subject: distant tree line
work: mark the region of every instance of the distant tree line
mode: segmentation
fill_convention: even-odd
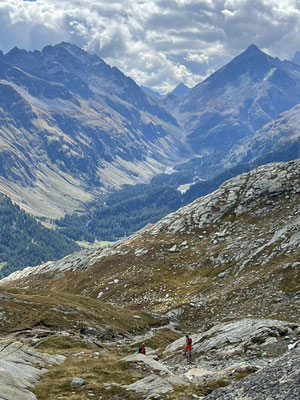
[[[61,233],[74,240],[84,240],[92,242],[96,240],[114,241],[122,237],[125,237],[137,231],[149,223],[153,223],[157,221],[167,214],[179,208],[182,203],[181,193],[172,187],[141,184],[133,186],[126,185],[122,190],[114,192],[108,197],[105,205],[96,202],[89,204],[89,209],[85,215],[72,214],[72,215],[67,214],[65,217],[55,221]]]
[[[185,193],[181,193],[176,187],[187,182],[192,176],[189,171],[176,172],[169,175],[165,174],[161,174],[154,177],[149,184],[125,185],[122,189],[109,194],[104,205],[103,203],[97,202],[90,203],[84,215],[72,214],[68,214],[55,222],[59,228],[61,233],[74,240],[80,241],[82,240],[92,242],[95,240],[112,241],[128,236],[150,223],[155,223],[168,214],[189,203],[197,198],[205,195],[216,189],[226,180],[240,173],[249,171],[252,168],[247,164],[226,171],[212,179],[198,182],[194,184]]]

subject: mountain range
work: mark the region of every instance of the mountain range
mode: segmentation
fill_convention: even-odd
[[[164,171],[165,165],[175,163],[187,154],[180,140],[182,133],[174,117],[169,113],[152,97],[147,96],[133,81],[118,70],[109,66],[97,56],[92,56],[75,46],[67,43],[62,43],[56,46],[49,46],[40,51],[28,52],[15,48],[5,55],[0,56],[1,108],[1,152],[0,156],[1,176],[1,191],[10,196],[14,200],[22,204],[23,208],[35,214],[49,217],[60,216],[81,206],[89,200],[125,183],[133,183],[145,180],[157,173]]]
[[[42,51],[29,52],[15,48],[6,54],[0,53],[0,112],[1,116],[0,137],[0,191],[10,197],[25,210],[39,217],[56,218],[75,211],[82,212],[91,201],[105,202],[106,194],[126,184],[145,183],[159,173],[178,171],[188,171],[186,184],[198,179],[209,179],[243,161],[252,162],[258,155],[261,160],[268,152],[270,161],[299,157],[299,141],[295,124],[298,104],[300,100],[300,65],[268,56],[253,45],[222,68],[191,89],[181,86],[184,90],[163,98],[148,95],[130,78],[114,67],[110,67],[99,56],[91,55],[74,45],[64,42],[58,45],[45,47]],[[275,129],[279,132],[274,140]],[[258,142],[261,149],[257,153]]]
[[[247,50],[235,58],[229,63],[175,101],[175,110],[173,101],[173,114],[185,129],[187,142],[198,156],[194,161],[198,168],[198,173],[201,177],[214,175],[216,168],[220,170],[224,169],[225,160],[231,150],[238,152],[239,142],[246,139],[250,142],[255,133],[261,130],[265,131],[269,128],[264,126],[284,112],[299,104],[300,88],[300,69],[298,65],[288,61],[283,61],[269,56],[258,49],[255,45],[251,45]],[[277,151],[280,143],[273,143],[272,135],[266,135],[266,144],[267,152]],[[286,128],[285,133],[288,142],[289,133]],[[253,160],[257,154],[253,154],[248,160]]]

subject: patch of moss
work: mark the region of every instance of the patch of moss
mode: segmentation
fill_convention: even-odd
[[[248,376],[254,372],[252,371],[253,372],[249,371],[243,371],[245,372],[241,372],[235,375],[234,378],[237,381],[242,379]]]
[[[42,341],[35,346],[35,349],[42,352],[53,353],[57,354],[58,353],[64,353],[72,351],[73,352],[79,352],[87,349],[91,350],[92,346],[70,337],[60,336],[53,336]]]
[[[266,342],[264,341],[267,339],[260,337],[253,337],[252,339],[251,337],[251,342],[254,344],[260,345]]]

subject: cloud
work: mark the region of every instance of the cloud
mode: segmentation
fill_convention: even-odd
[[[139,83],[157,90],[172,90],[180,81],[192,87],[253,43],[270,54],[282,58],[290,58],[300,45],[300,0],[109,0],[39,0],[34,1],[12,0],[0,1],[0,47],[5,53],[15,46],[29,50],[40,49],[49,44],[55,44],[61,41],[70,41],[92,53],[97,53],[110,64],[116,66]]]

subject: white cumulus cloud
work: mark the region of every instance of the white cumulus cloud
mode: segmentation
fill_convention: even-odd
[[[139,83],[161,91],[172,90],[178,83],[183,82],[189,86],[195,85],[213,71],[220,67],[253,43],[270,54],[282,58],[290,58],[300,47],[300,0],[125,0],[35,0],[0,0],[0,49],[5,53],[15,46],[29,50],[40,49],[47,45],[67,41],[78,45],[88,51],[97,54],[110,64],[116,66]]]

